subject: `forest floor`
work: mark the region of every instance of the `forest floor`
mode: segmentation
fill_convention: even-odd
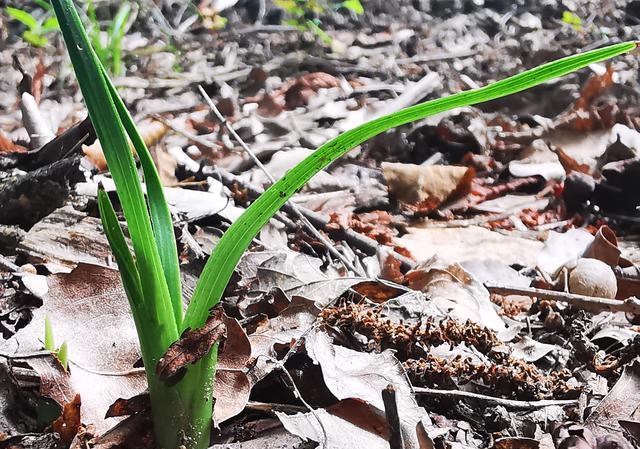
[[[640,437],[640,278],[640,95],[638,54],[629,54],[504,99],[451,111],[376,136],[314,177],[260,233],[241,261],[223,299],[227,334],[216,375],[213,448],[493,448],[594,449],[639,447]],[[228,23],[216,31],[219,18],[204,1],[197,8],[170,1],[132,3],[121,45],[121,61],[107,58],[115,85],[136,120],[156,162],[173,214],[186,300],[218,238],[264,189],[329,139],[368,120],[422,101],[482,86],[557,58],[640,36],[640,1],[370,0],[361,15],[342,8],[321,13],[320,33],[283,25],[270,1],[261,24],[254,24],[258,2],[244,1],[222,12]],[[0,417],[0,448],[153,448],[137,337],[122,285],[99,219],[96,197],[99,183],[118,201],[59,33],[46,33],[44,47],[34,47],[22,37],[24,27],[0,11]],[[45,319],[51,324],[56,349],[64,343],[69,354],[66,370],[44,345]],[[97,25],[114,16],[120,3],[97,2]],[[209,96],[225,120],[218,120],[198,87]],[[51,14],[22,1],[38,20]],[[311,229],[295,214],[296,206],[315,228]]]

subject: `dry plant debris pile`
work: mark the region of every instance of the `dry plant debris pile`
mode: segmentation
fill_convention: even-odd
[[[208,329],[222,337],[216,380],[212,447],[441,448],[632,448],[640,445],[640,315],[638,262],[640,114],[637,54],[629,54],[511,97],[446,113],[378,135],[315,176],[262,230],[239,264],[217,312],[225,328]],[[332,6],[314,13],[319,26],[292,27],[286,3],[266,1],[263,16],[258,2],[242,1],[218,12],[216,1],[187,6],[166,2],[97,2],[93,12],[77,3],[102,36],[106,66],[149,147],[161,177],[176,233],[185,300],[189,299],[204,264],[224,232],[268,186],[329,139],[368,120],[426,100],[485,85],[541,63],[607,44],[638,39],[640,3],[635,0],[514,2],[484,1],[363,2],[364,12]],[[97,213],[98,184],[102,184],[122,218],[102,149],[89,121],[58,32],[44,27],[52,13],[36,3],[20,2],[14,7],[29,12],[40,28],[30,28],[3,7],[0,13],[0,350],[0,448],[154,447],[154,440],[137,337],[121,282]],[[196,356],[198,337],[178,350],[179,356]],[[179,376],[169,364],[162,375]],[[200,85],[219,113],[213,113]]]

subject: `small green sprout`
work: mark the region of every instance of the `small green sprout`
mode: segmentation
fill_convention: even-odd
[[[22,37],[24,40],[35,47],[43,47],[47,45],[48,41],[46,35],[59,29],[57,18],[55,16],[47,15],[42,19],[38,20],[30,13],[24,10],[12,7],[6,7],[5,10],[8,16],[20,22],[28,28],[23,32]]]
[[[345,1],[339,4],[339,6],[352,11],[356,14],[363,14],[364,12],[364,8],[360,1],[361,0],[345,0]]]
[[[65,340],[60,347],[56,349],[54,336],[51,322],[47,315],[44,317],[45,325],[44,346],[46,350],[51,352],[58,360],[62,366],[65,371],[68,371],[68,346]]]
[[[55,352],[55,344],[52,326],[49,318],[45,315],[45,327],[44,346],[47,351]]]
[[[87,14],[90,24],[88,31],[89,36],[94,50],[103,65],[108,68],[113,75],[118,76],[122,74],[122,40],[126,31],[126,26],[131,13],[131,3],[125,2],[120,5],[110,25],[106,31],[101,30],[100,23],[97,17],[96,10],[92,0],[88,0]]]
[[[325,12],[328,8],[334,9],[345,8],[357,14],[362,14],[364,10],[360,0],[346,0],[342,2],[333,2],[329,0],[276,0],[275,4],[283,9],[291,17],[285,22],[290,25],[294,26],[303,31],[311,31],[326,44],[332,44],[332,39],[321,27],[322,23],[318,17]]]
[[[577,31],[582,31],[582,21],[580,17],[576,14],[570,11],[565,10],[562,15],[562,21],[566,24],[570,25]]]
[[[67,341],[63,342],[59,349],[57,350],[56,355],[62,366],[65,371],[68,371],[68,346],[66,342]]]

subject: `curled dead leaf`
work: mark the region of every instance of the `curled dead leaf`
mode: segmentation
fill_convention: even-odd
[[[240,413],[245,407],[248,401],[252,386],[246,373],[245,369],[251,357],[251,344],[244,330],[237,320],[224,315],[223,319],[226,330],[226,338],[219,352],[214,391],[215,402],[213,412],[214,422],[218,424]]]
[[[76,394],[73,400],[63,406],[63,410],[61,416],[52,423],[53,430],[59,434],[62,442],[69,444],[77,434],[81,424],[80,416],[81,402],[81,398],[79,394]]]
[[[186,373],[186,366],[195,363],[204,357],[211,349],[215,343],[225,337],[226,333],[226,328],[223,321],[223,309],[218,305],[212,312],[202,328],[191,330],[186,330],[179,339],[168,348],[165,354],[158,362],[156,366],[156,372],[159,379],[169,385],[175,385]]]
[[[165,135],[169,128],[164,123],[157,121],[151,121],[153,122],[142,123],[138,125],[138,128],[145,144],[149,147],[154,145]],[[82,150],[89,160],[98,170],[103,171],[107,169],[107,163],[99,140],[96,140],[92,145],[83,145]],[[130,145],[133,152],[134,150],[133,145]]]
[[[390,190],[400,201],[410,204],[421,204],[432,203],[436,207],[443,202],[454,197],[458,197],[470,190],[471,182],[476,174],[474,168],[455,166],[433,165],[422,166],[413,164],[383,162],[382,167],[383,173]]]
[[[150,408],[150,395],[146,392],[132,397],[128,399],[122,398],[117,399],[109,408],[106,414],[105,418],[124,416],[128,416],[144,412]]]
[[[583,257],[597,259],[612,267],[617,266],[620,260],[621,251],[618,247],[617,239],[614,231],[607,226],[601,226],[595,235],[594,239],[584,252]]]

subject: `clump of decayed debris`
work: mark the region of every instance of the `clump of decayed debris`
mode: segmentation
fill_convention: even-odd
[[[533,364],[512,357],[493,331],[470,321],[464,322],[449,318],[441,319],[430,317],[412,324],[394,322],[381,316],[380,312],[362,304],[346,303],[324,309],[320,316],[324,323],[348,336],[360,335],[368,340],[363,349],[380,351],[386,349],[395,349],[398,359],[402,361],[412,382],[416,385],[445,388],[451,388],[471,382],[480,382],[505,396],[528,400],[555,397],[567,397],[576,393],[567,382],[572,376],[568,370],[555,371],[547,375]],[[430,348],[444,343],[453,347],[463,344],[486,356],[486,362],[458,355],[448,360],[429,353]]]
[[[371,309],[362,304],[348,303],[324,309],[321,313],[321,317],[325,324],[352,335],[359,334],[365,336],[369,341],[368,345],[370,349],[381,350],[389,348],[396,350],[398,358],[402,360],[418,357],[424,354],[424,347],[435,346],[445,343],[455,346],[463,343],[485,354],[503,345],[494,332],[484,327],[469,321],[465,323],[452,319],[435,319],[430,317],[414,324],[396,323],[388,319],[381,317],[380,312]]]
[[[574,396],[577,392],[566,383],[572,376],[568,370],[555,371],[547,375],[538,369],[535,365],[509,356],[500,361],[492,361],[488,363],[476,363],[469,357],[456,357],[450,360],[430,355],[419,359],[409,359],[403,363],[413,384],[439,388],[452,388],[472,382],[479,382],[504,396],[527,400],[551,398],[560,398]]]

